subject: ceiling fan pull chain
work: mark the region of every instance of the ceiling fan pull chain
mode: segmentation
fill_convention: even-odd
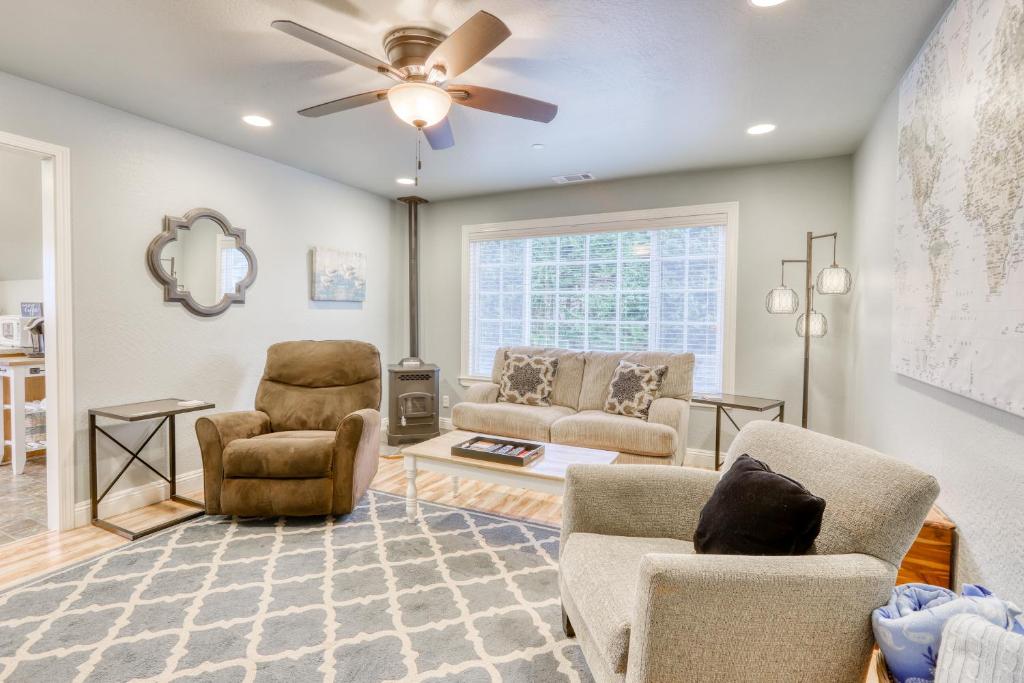
[[[421,142],[420,129],[417,129],[416,140],[416,166],[414,182],[414,186],[418,186],[420,171],[422,169],[421,152]]]

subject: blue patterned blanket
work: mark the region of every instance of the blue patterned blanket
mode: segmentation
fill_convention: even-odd
[[[872,622],[875,636],[891,674],[898,683],[915,683],[933,681],[943,627],[949,619],[958,614],[976,614],[996,625],[1014,632],[1024,634],[1024,616],[1018,607],[997,597],[980,585],[964,584],[960,596],[950,590],[926,584],[905,584],[894,587],[890,603],[873,611]]]

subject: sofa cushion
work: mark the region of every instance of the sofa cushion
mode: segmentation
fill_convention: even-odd
[[[501,347],[496,352],[492,372],[492,382],[500,385],[506,354],[518,354],[554,358],[559,361],[549,398],[552,405],[562,406],[577,410],[579,402],[580,392],[584,370],[584,353],[562,349],[542,347],[516,346],[514,347]]]
[[[551,426],[551,442],[651,456],[668,457],[675,453],[678,443],[678,433],[671,427],[626,416],[610,414],[600,410],[586,410],[560,419]]]
[[[648,420],[650,405],[657,397],[665,375],[668,370],[667,364],[653,367],[638,364],[624,360],[620,360],[610,382],[604,409],[607,413]]]
[[[497,403],[483,404],[463,402],[454,406],[452,414],[453,425],[459,429],[501,436],[507,436],[530,440],[550,441],[550,427],[557,420],[573,413],[572,409],[555,405],[544,407],[501,402]]]
[[[585,363],[578,403],[578,410],[603,410],[608,394],[608,388],[620,360],[650,366],[667,365],[669,369],[664,378],[659,393],[661,397],[689,399],[692,395],[694,355],[690,353],[677,354],[662,352],[605,352],[591,351],[584,354]]]
[[[550,396],[559,361],[555,358],[540,356],[529,356],[521,354],[507,354],[499,388],[498,401],[537,406],[550,406]]]
[[[674,539],[612,536],[586,533],[572,533],[560,551],[559,574],[561,584],[568,592],[587,630],[599,648],[609,668],[617,673],[625,673],[632,620],[634,616],[636,589],[640,563],[644,555],[651,553],[693,554],[692,543]]]
[[[231,441],[223,451],[223,469],[226,477],[280,479],[326,477],[331,473],[336,432],[326,431],[285,431],[271,433],[250,438]]]

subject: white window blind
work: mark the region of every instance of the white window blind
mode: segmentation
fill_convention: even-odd
[[[242,251],[236,248],[234,238],[223,238],[219,240],[218,297],[236,292],[236,286],[246,275],[248,271],[248,262]]]
[[[727,234],[724,224],[537,236],[526,238],[475,239],[469,242],[468,343],[468,372],[475,376],[489,376],[497,347],[510,345],[537,345],[582,350],[694,352],[695,356],[694,393],[722,392]]]

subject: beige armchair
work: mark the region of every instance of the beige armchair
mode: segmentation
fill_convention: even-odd
[[[350,513],[376,474],[379,459],[381,376],[379,352],[372,344],[356,341],[295,341],[275,344],[268,349],[266,367],[257,392],[254,411],[222,413],[198,419],[196,429],[203,457],[206,512],[210,513],[252,516],[299,516]]]
[[[808,556],[780,557],[694,554],[692,540],[701,510],[719,479],[718,473],[698,469],[618,465],[571,466],[566,476],[559,577],[566,633],[576,636],[597,682],[670,683],[681,681],[796,681],[863,682],[872,646],[871,610],[887,602],[900,564],[937,495],[939,486],[933,477],[870,449],[785,424],[758,421],[745,426],[730,447],[726,467],[744,453],[767,462],[773,470],[797,479],[827,503],[820,535]]]

